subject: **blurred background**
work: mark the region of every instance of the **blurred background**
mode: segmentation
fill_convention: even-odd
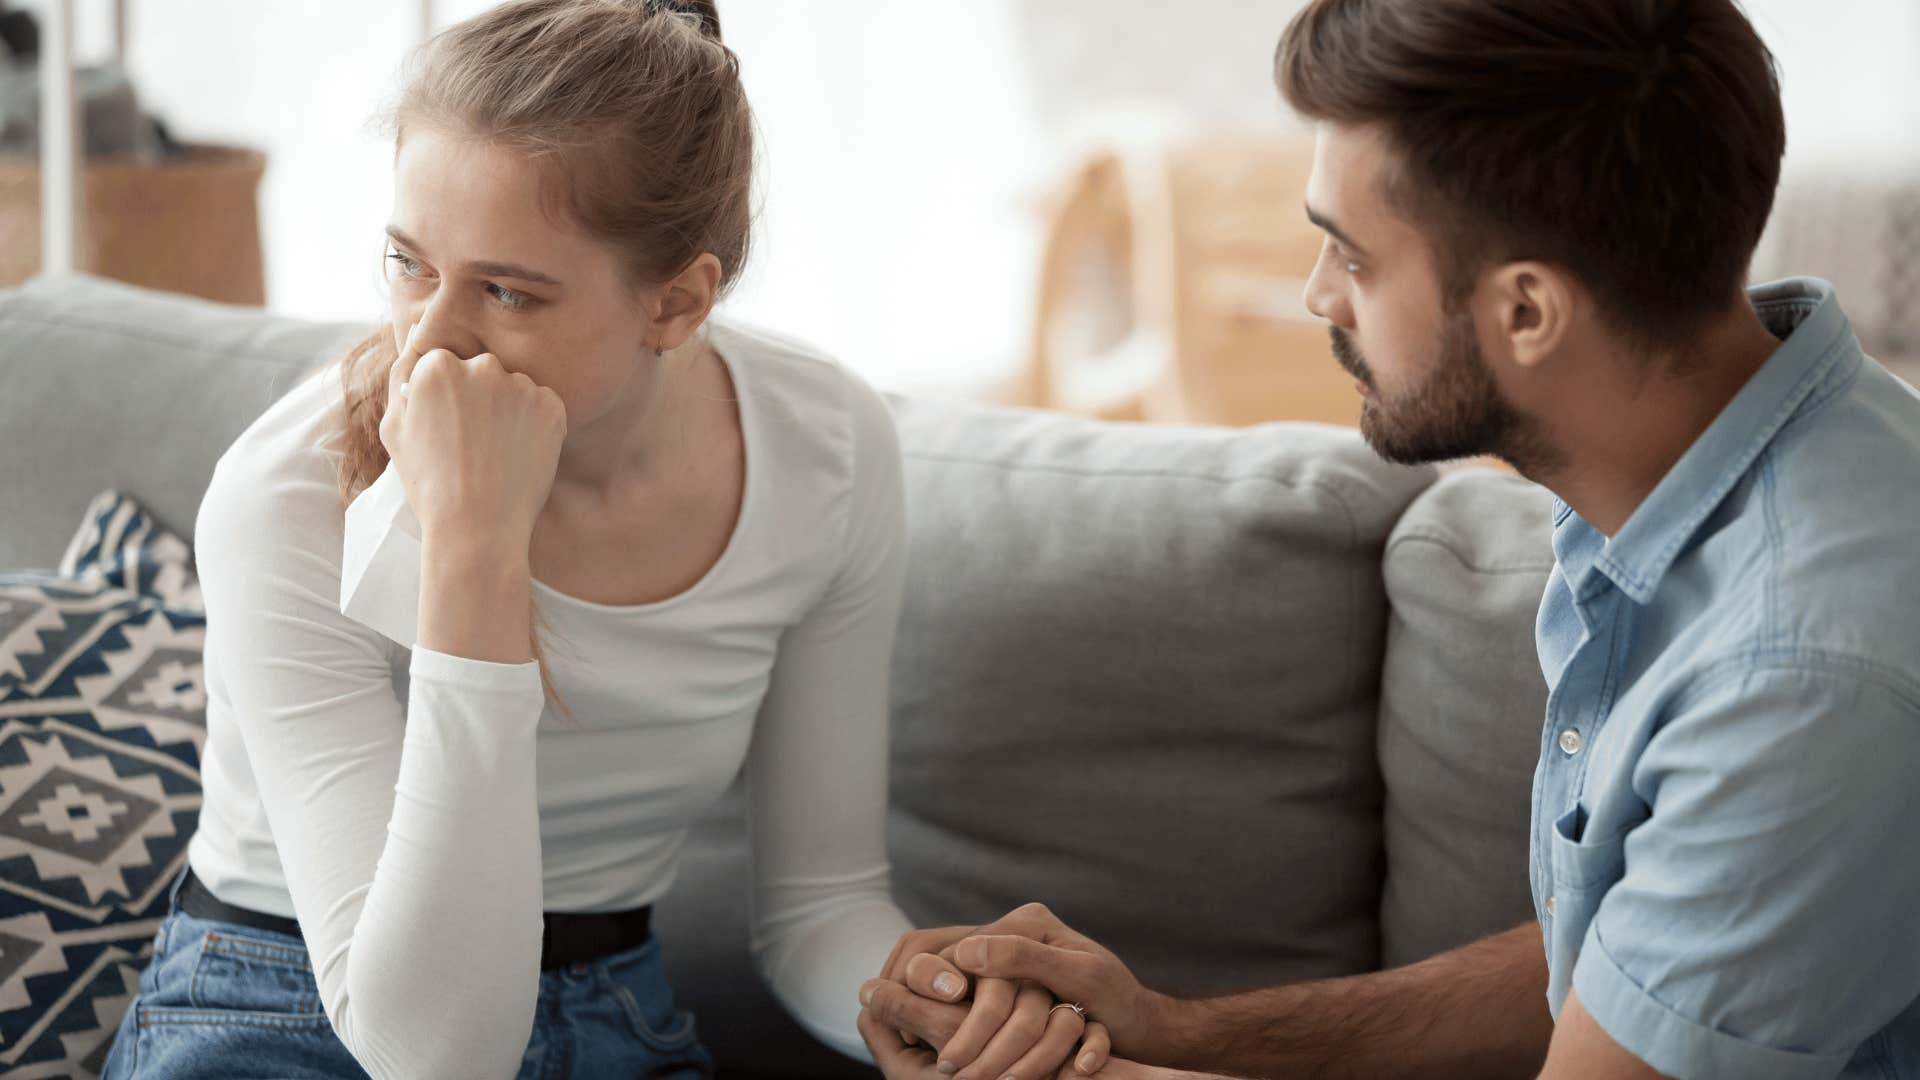
[[[1359,404],[1298,294],[1319,239],[1299,213],[1311,137],[1283,108],[1271,83],[1271,54],[1296,0],[971,0],[720,0],[726,40],[738,52],[763,137],[755,259],[727,307],[737,316],[815,341],[887,390],[999,400],[1121,418],[1239,424],[1280,418],[1352,422]],[[383,309],[379,257],[391,193],[391,148],[368,123],[391,93],[402,56],[427,33],[491,6],[488,0],[272,2],[249,0],[70,0],[88,149],[76,259],[82,268],[146,284],[328,320],[374,320]],[[1911,0],[1747,0],[1783,71],[1791,147],[1778,211],[1755,264],[1755,279],[1810,272],[1835,280],[1869,350],[1913,376],[1920,336],[1920,116],[1920,5]],[[0,285],[22,280],[40,263],[31,26],[53,1],[0,0],[8,47],[0,49]]]

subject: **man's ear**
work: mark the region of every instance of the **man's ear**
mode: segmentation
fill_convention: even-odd
[[[649,348],[672,350],[685,343],[708,317],[716,301],[722,278],[722,268],[718,258],[710,253],[703,253],[677,275],[658,288],[655,301],[657,307],[650,329]]]
[[[1581,294],[1572,279],[1561,269],[1539,262],[1515,262],[1495,268],[1484,279],[1479,300],[1490,317],[1485,324],[1504,340],[1513,364],[1524,369],[1535,369],[1562,347],[1572,331]]]

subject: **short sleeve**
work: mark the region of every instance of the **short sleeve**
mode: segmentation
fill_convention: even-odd
[[[1920,809],[1920,703],[1888,675],[1838,661],[1733,672],[1692,695],[1648,741],[1632,778],[1651,815],[1625,836],[1623,877],[1601,899],[1574,968],[1573,986],[1584,1007],[1617,1042],[1663,1073],[1676,1076],[1829,1077],[1839,1074],[1858,1047],[1920,997],[1920,868],[1910,827]]]

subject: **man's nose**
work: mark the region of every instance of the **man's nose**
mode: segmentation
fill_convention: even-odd
[[[1333,287],[1328,274],[1328,260],[1324,247],[1303,287],[1302,301],[1307,309],[1316,316],[1339,325],[1341,312],[1339,308],[1341,300],[1338,290]]]

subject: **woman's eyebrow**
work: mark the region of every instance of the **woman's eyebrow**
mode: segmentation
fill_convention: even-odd
[[[508,262],[493,260],[477,260],[464,263],[462,269],[475,275],[512,277],[517,279],[558,286],[560,282],[543,272]],[[402,244],[417,250],[424,250],[423,246],[396,226],[388,225],[385,231],[392,238]]]

